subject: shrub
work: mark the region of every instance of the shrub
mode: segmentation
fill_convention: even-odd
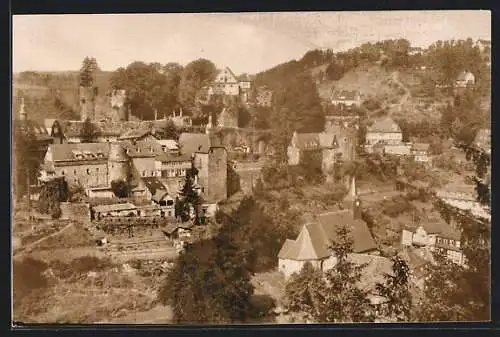
[[[91,271],[102,271],[111,267],[114,266],[109,258],[101,259],[94,256],[84,256],[75,259],[71,261],[70,265],[73,270],[78,273],[85,273]]]

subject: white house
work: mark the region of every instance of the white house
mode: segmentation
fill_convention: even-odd
[[[386,117],[377,121],[373,124],[367,128],[366,137],[366,143],[367,147],[371,147],[376,144],[380,142],[387,145],[403,145],[402,141],[403,137],[402,135],[402,131],[398,124],[393,121],[390,117]]]
[[[351,107],[356,106],[360,106],[361,104],[361,96],[360,92],[356,91],[351,91],[344,90],[340,91],[336,91],[332,92],[331,101],[332,104],[338,106]]]
[[[415,162],[426,164],[430,163],[430,157],[429,152],[430,144],[424,143],[414,143],[411,148],[411,153],[413,156]]]
[[[340,226],[345,226],[350,230],[350,234],[353,240],[353,252],[359,254],[377,254],[378,252],[375,242],[366,224],[361,218],[359,199],[354,200],[354,209],[325,213],[318,215],[316,222],[305,224],[297,238],[293,240],[286,239],[278,255],[278,269],[284,274],[287,279],[293,274],[299,272],[308,261],[315,267],[323,271],[330,269],[335,266],[337,260],[329,248],[332,241],[336,240],[337,236],[337,231]]]

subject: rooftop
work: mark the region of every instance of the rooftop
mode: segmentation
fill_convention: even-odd
[[[385,117],[387,118],[380,119],[370,126],[367,129],[368,132],[377,132],[388,133],[401,132],[401,129],[398,124],[393,121],[390,117]]]

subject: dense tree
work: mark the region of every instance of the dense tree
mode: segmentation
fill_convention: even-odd
[[[243,323],[248,317],[250,309],[250,300],[253,293],[253,287],[250,283],[250,276],[240,250],[232,243],[231,234],[226,228],[213,239],[201,241],[191,245],[180,255],[159,291],[158,297],[163,304],[170,304],[173,308],[175,323]]]
[[[60,178],[56,178],[44,183],[41,188],[40,193],[38,206],[38,210],[42,213],[49,214],[57,218],[60,216],[60,202],[66,201],[69,196],[69,192],[68,185],[65,179],[62,177]]]
[[[99,132],[98,131],[97,127],[93,124],[89,117],[84,122],[80,131],[81,142],[84,143],[90,143],[95,142]]]
[[[80,86],[87,87],[92,87],[94,83],[94,76],[95,72],[100,70],[98,65],[96,59],[91,57],[85,57],[85,58],[82,63],[82,66],[80,70],[79,79]]]
[[[176,212],[175,216],[179,218],[183,221],[187,221],[191,219],[191,210],[193,210],[195,215],[195,223],[198,223],[199,219],[199,213],[198,215],[199,206],[201,201],[200,197],[195,189],[194,182],[194,178],[195,172],[190,170],[186,175],[183,186],[179,194],[179,198],[176,200]]]
[[[39,157],[37,154],[36,138],[32,128],[30,127],[28,123],[19,121],[13,128],[13,165],[13,175],[15,175],[15,182],[13,185],[16,196],[20,198],[27,190],[28,183],[34,185],[40,163]]]
[[[217,70],[215,66],[211,61],[204,59],[198,59],[187,64],[182,73],[179,85],[179,101],[183,108],[192,114],[196,111],[196,97],[200,89],[214,80],[216,75]]]
[[[386,299],[383,315],[397,320],[401,322],[410,322],[412,319],[412,296],[410,290],[410,271],[408,265],[404,259],[403,259],[397,255],[392,258],[392,274],[384,274],[385,282],[383,283],[377,283],[376,288],[380,295]]]
[[[111,189],[117,198],[125,198],[129,196],[130,191],[130,187],[128,183],[126,181],[122,180],[113,180],[111,183]]]
[[[168,139],[173,139],[177,141],[179,137],[179,131],[178,129],[172,120],[168,120],[165,124],[162,130],[162,132],[165,138]]]

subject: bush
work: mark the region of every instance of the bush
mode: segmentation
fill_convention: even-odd
[[[90,271],[102,271],[109,268],[114,266],[109,258],[101,259],[94,256],[83,256],[72,260],[70,264],[72,269],[73,270],[78,273],[86,273]]]
[[[399,196],[396,196],[391,199],[392,200],[384,201],[382,206],[383,210],[382,212],[387,215],[393,218],[394,218],[402,214],[411,210],[412,206],[406,198]]]

